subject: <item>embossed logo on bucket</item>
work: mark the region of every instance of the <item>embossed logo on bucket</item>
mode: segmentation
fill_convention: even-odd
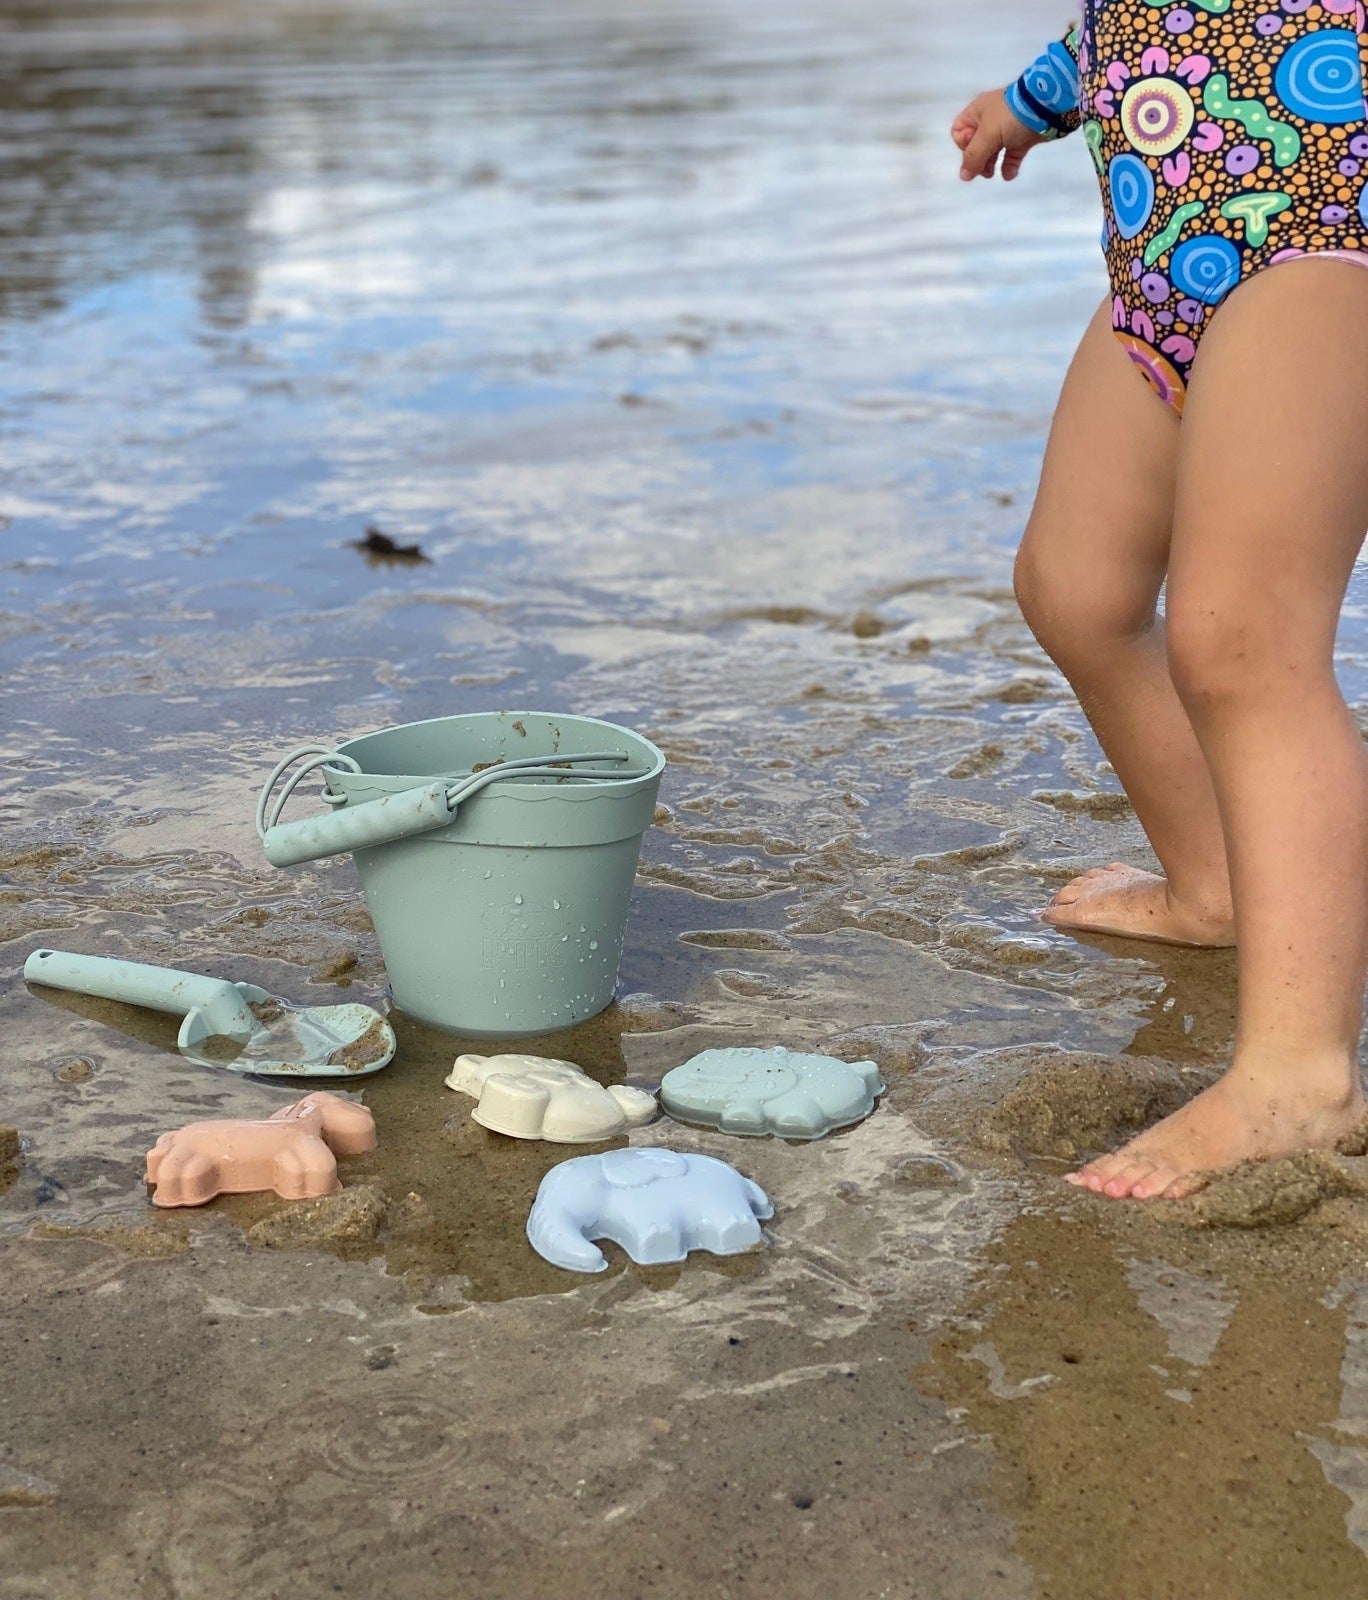
[[[563,941],[559,932],[537,931],[529,926],[530,919],[538,917],[539,913],[524,906],[513,908],[493,904],[486,908],[481,919],[481,967],[482,971],[517,972],[543,970],[558,957]]]

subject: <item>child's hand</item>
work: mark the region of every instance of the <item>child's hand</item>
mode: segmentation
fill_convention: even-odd
[[[963,181],[971,181],[976,177],[992,178],[1000,152],[1003,156],[1001,177],[1009,182],[1017,176],[1027,152],[1043,139],[1027,127],[1009,110],[1003,89],[978,94],[959,114],[952,125],[951,136],[962,153],[960,176]]]

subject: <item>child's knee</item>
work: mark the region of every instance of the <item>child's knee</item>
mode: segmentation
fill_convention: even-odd
[[[1194,717],[1212,714],[1222,707],[1255,701],[1265,703],[1278,693],[1280,684],[1291,693],[1303,692],[1307,684],[1301,652],[1289,629],[1268,613],[1259,596],[1241,593],[1239,584],[1205,592],[1171,588],[1166,607],[1166,648],[1170,674],[1181,701]]]
[[[1233,664],[1240,658],[1242,642],[1237,628],[1214,607],[1170,594],[1166,604],[1165,634],[1168,669],[1176,690],[1185,705],[1197,707],[1228,694],[1233,686]]]
[[[1059,562],[1048,553],[1048,542],[1029,527],[1016,556],[1013,578],[1014,593],[1024,618],[1039,641],[1053,656],[1061,649],[1067,649],[1080,632],[1070,606],[1069,585],[1066,581]]]
[[[1128,585],[1102,561],[1083,569],[1075,558],[1052,548],[1050,539],[1031,525],[1017,554],[1014,572],[1014,593],[1027,624],[1047,652],[1066,670],[1075,664],[1081,667],[1134,640],[1153,622],[1153,596],[1136,585]]]
[[[1016,554],[1013,573],[1013,588],[1016,600],[1028,624],[1035,630],[1038,617],[1042,619],[1046,611],[1047,579],[1028,531]]]

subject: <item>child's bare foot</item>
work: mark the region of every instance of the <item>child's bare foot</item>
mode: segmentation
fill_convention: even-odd
[[[1067,1177],[1069,1182],[1113,1198],[1183,1198],[1202,1186],[1203,1174],[1251,1159],[1273,1159],[1309,1149],[1331,1149],[1361,1127],[1367,1109],[1356,1069],[1347,1072],[1342,1066],[1322,1076],[1299,1080],[1293,1092],[1286,1081],[1295,1074],[1285,1067],[1262,1075],[1234,1068],[1187,1104],[1112,1154],[1098,1159]]]
[[[1233,918],[1228,910],[1205,914],[1176,902],[1165,878],[1118,862],[1103,868],[1093,869],[1068,883],[1051,901],[1041,916],[1045,922],[1061,928],[1202,947],[1229,947],[1235,944]]]

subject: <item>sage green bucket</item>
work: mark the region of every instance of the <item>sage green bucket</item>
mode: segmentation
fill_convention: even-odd
[[[262,794],[257,821],[269,858],[279,866],[352,850],[399,1009],[430,1026],[473,1037],[518,1037],[560,1029],[598,1014],[613,1000],[643,833],[652,821],[666,758],[652,743],[628,730],[594,719],[529,711],[442,718],[390,728],[339,745],[306,747],[278,765]],[[301,777],[321,767],[332,815],[281,824],[279,811]],[[270,793],[285,767],[302,756],[309,758],[269,810]]]

